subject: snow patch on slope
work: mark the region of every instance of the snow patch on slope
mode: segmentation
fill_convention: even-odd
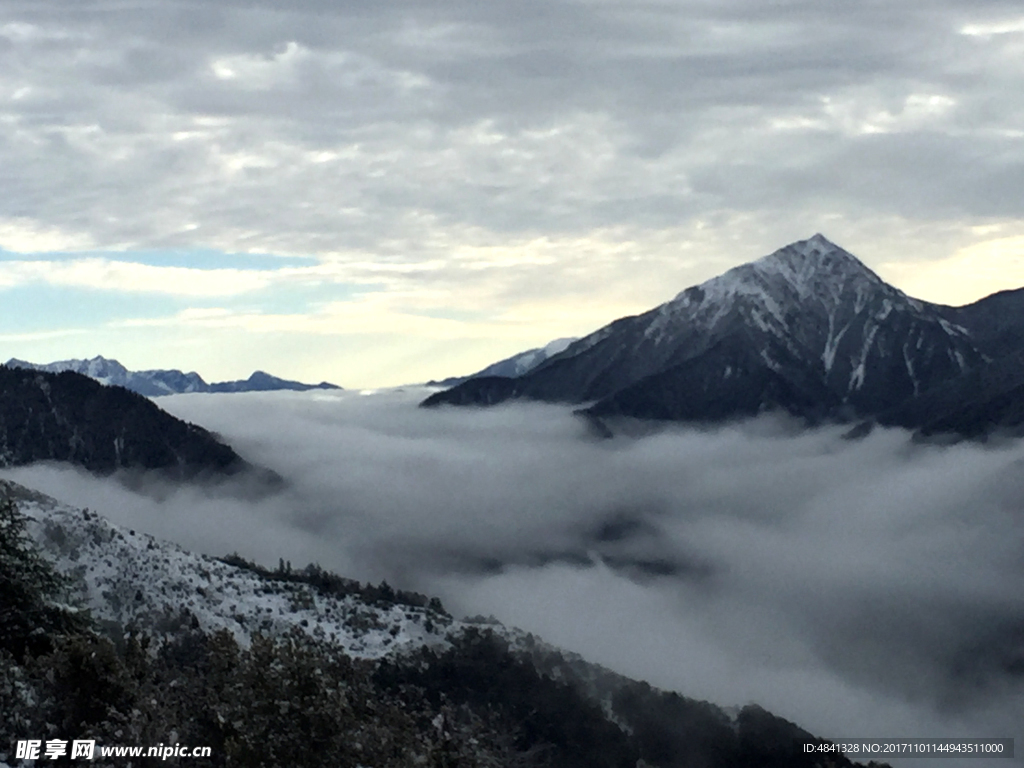
[[[465,625],[433,610],[394,603],[369,603],[355,595],[340,597],[321,594],[310,585],[266,580],[252,572],[115,525],[95,513],[65,505],[40,495],[18,502],[19,509],[29,520],[29,532],[58,569],[71,577],[80,600],[98,621],[136,627],[157,637],[190,625],[211,633],[226,628],[245,646],[256,632],[277,636],[297,627],[311,636],[334,642],[351,657],[373,659],[427,645],[445,646],[447,631],[461,629]]]
[[[753,262],[736,267],[697,286],[689,288],[656,309],[644,336],[660,344],[680,322],[705,332],[713,331],[738,303],[750,308],[750,317],[759,329],[781,338],[787,334],[786,307],[814,304],[833,315],[847,286],[851,286],[859,302],[865,304],[874,289],[888,287],[851,254],[818,234],[807,240],[795,243]]]

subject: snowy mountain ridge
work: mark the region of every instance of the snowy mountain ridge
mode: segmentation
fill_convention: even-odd
[[[960,349],[971,344],[967,330],[949,323],[928,305],[887,284],[855,257],[819,234],[807,240],[795,243],[747,265],[741,266],[708,283],[724,283],[726,289],[717,302],[719,317],[732,298],[745,293],[752,305],[765,309],[765,314],[751,308],[750,317],[758,326],[780,338],[792,337],[819,353],[826,378],[832,371],[840,345],[850,331],[861,343],[850,350],[846,392],[862,387],[867,373],[867,358],[883,323],[894,313],[915,316],[920,323],[941,329],[949,339],[951,358],[959,372],[966,370],[966,350]],[[907,372],[917,393],[921,385],[909,355],[909,345],[922,346],[924,340],[911,328],[911,337],[905,340],[902,351]],[[800,307],[799,314],[794,314],[793,307]]]
[[[671,344],[682,329],[712,336],[729,333],[738,318],[774,337],[795,355],[804,355],[808,349],[821,361],[823,375],[830,375],[843,338],[852,330],[862,343],[850,350],[850,369],[846,381],[846,393],[864,386],[866,359],[881,325],[893,312],[915,314],[944,331],[954,345],[969,344],[968,332],[929,311],[928,306],[886,283],[851,254],[818,233],[808,240],[796,242],[760,259],[732,269],[697,286],[686,289],[654,311],[643,335],[657,344]],[[961,372],[966,366],[963,353],[951,357]],[[908,374],[917,383],[912,364],[907,363]],[[775,367],[781,364],[769,358],[766,364]]]
[[[483,377],[430,397],[424,404],[492,404],[515,397],[587,405],[591,415],[713,421],[778,409],[809,418],[870,418],[886,413],[908,400],[991,361],[992,322],[984,312],[959,310],[914,299],[881,279],[854,256],[819,233],[682,291],[670,300],[642,314],[620,318],[573,343],[523,375],[509,379]],[[998,329],[998,339],[1012,338],[1015,327]]]
[[[515,372],[511,375],[519,376],[527,372],[546,360],[560,353],[577,339],[570,337],[557,339],[550,342],[543,347],[526,351],[515,356],[507,361]],[[502,375],[494,370],[498,364],[494,364],[477,375]]]
[[[14,358],[7,361],[6,367],[31,369],[54,373],[71,371],[82,374],[108,386],[120,386],[148,397],[197,392],[235,392],[281,390],[305,391],[312,389],[340,389],[335,385],[325,382],[314,385],[279,378],[258,370],[245,380],[208,383],[196,372],[186,373],[176,369],[158,369],[138,371],[131,371],[116,360],[97,356],[90,359],[70,359],[44,364],[37,364]]]
[[[427,384],[450,387],[461,383],[471,378],[486,376],[517,377],[522,376],[534,369],[550,358],[561,353],[571,344],[576,341],[576,337],[568,337],[553,340],[544,346],[527,350],[491,364],[474,374],[467,376],[450,377],[440,381],[432,381]]]

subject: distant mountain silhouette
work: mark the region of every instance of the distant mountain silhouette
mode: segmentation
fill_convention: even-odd
[[[185,373],[175,369],[164,369],[140,371],[130,371],[116,360],[98,356],[91,359],[71,359],[45,364],[36,364],[13,358],[6,363],[7,367],[31,369],[55,373],[65,371],[71,371],[85,375],[104,384],[121,386],[148,397],[195,392],[238,392],[282,390],[301,391],[316,389],[342,389],[336,385],[324,382],[314,385],[279,378],[261,371],[254,372],[248,379],[214,383],[208,383],[196,372]]]

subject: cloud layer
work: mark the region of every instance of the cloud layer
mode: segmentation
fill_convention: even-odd
[[[810,211],[923,219],[1021,216],[1019,196],[1012,194],[1021,163],[1020,8],[1002,0],[971,4],[950,0],[926,7],[864,4],[840,8],[802,1],[767,7],[754,2],[508,2],[497,4],[396,2],[364,9],[344,3],[268,3],[156,2],[121,5],[58,1],[7,5],[0,23],[4,63],[2,153],[14,180],[2,212],[86,236],[101,245],[168,246],[202,242],[236,251],[243,244],[269,252],[322,253],[364,248],[423,251],[414,238],[462,226],[512,234],[587,232],[610,223],[662,229],[709,213]]]
[[[0,162],[6,173],[0,220],[0,255],[0,287],[20,305],[46,308],[17,313],[26,332],[52,334],[43,354],[52,358],[118,353],[132,367],[182,366],[216,379],[243,376],[260,365],[297,378],[337,379],[358,385],[420,381],[475,370],[501,357],[641,311],[729,267],[821,230],[899,286],[926,299],[958,303],[1024,283],[1024,212],[1018,192],[1024,154],[1021,9],[1008,0],[907,4],[669,0],[504,0],[498,3],[391,3],[42,0],[0,7]],[[185,302],[156,313],[174,331],[105,324],[98,317],[112,294],[152,295],[154,290]],[[194,341],[203,330],[177,321],[180,310],[227,309],[217,355],[203,356]],[[168,249],[220,254],[209,267],[187,274],[157,273],[143,255]],[[271,267],[233,279],[233,260],[248,252],[312,258],[301,278]],[[259,347],[316,346],[321,369],[283,355],[256,361],[242,333],[260,333]],[[75,252],[67,268],[32,262],[31,253]],[[73,332],[85,327],[105,344],[85,351]],[[155,318],[129,305],[115,313],[123,321]],[[298,282],[316,289],[282,309]],[[37,357],[14,336],[8,354]],[[177,350],[173,361],[153,359],[156,348]],[[358,338],[360,329],[374,329],[379,339]]]
[[[273,565],[280,556],[300,565],[313,560],[344,573],[438,594],[457,613],[490,613],[625,673],[727,706],[754,701],[827,737],[1017,736],[1024,711],[1024,601],[1020,589],[1024,532],[1020,473],[1024,445],[930,447],[912,444],[904,432],[878,432],[859,442],[844,441],[836,430],[794,433],[783,423],[764,421],[706,431],[670,427],[644,436],[597,440],[563,408],[519,405],[481,411],[416,409],[420,391],[344,393],[179,396],[162,401],[173,413],[221,432],[245,457],[281,472],[291,485],[273,498],[254,498],[237,488],[201,489],[148,485],[148,495],[137,495],[118,485],[54,468],[7,469],[4,474],[129,525],[213,554],[236,550]]]

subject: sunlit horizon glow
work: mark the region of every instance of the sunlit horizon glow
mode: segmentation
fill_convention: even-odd
[[[456,296],[444,289],[400,289],[401,269],[397,281],[370,275],[388,272],[386,264],[290,266],[246,269],[161,266],[132,260],[134,253],[63,256],[47,251],[45,259],[33,259],[30,252],[0,263],[0,289],[30,291],[39,285],[83,293],[83,301],[101,301],[107,293],[169,298],[181,308],[169,314],[142,317],[120,316],[95,326],[70,324],[63,329],[0,334],[0,343],[16,350],[3,358],[28,356],[32,363],[97,356],[116,357],[130,369],[173,367],[199,371],[209,381],[244,377],[259,367],[316,381],[337,379],[344,386],[395,386],[477,370],[498,359],[560,337],[584,335],[619,317],[645,311],[692,285],[736,265],[722,259],[720,271],[707,262],[676,270],[691,281],[663,286],[659,296],[653,281],[619,297],[607,290],[526,297],[503,309],[489,296]],[[867,263],[885,279],[913,297],[951,306],[969,303],[998,291],[1024,286],[1024,236],[994,237],[987,230],[972,244],[956,249],[949,257],[932,261]],[[342,359],[296,365],[296,356],[280,357],[277,366],[252,357],[251,369],[232,360],[219,363],[222,351],[213,344],[200,352],[204,337],[231,346],[233,336],[290,338],[297,344],[315,348],[326,336],[341,341],[356,336],[386,338],[383,348],[360,350],[358,358],[380,373],[367,380],[354,375],[353,361]],[[291,312],[276,311],[273,290],[290,286],[348,291],[346,300],[315,303]],[[481,259],[469,268],[476,270],[501,269],[501,261],[541,264],[553,261],[560,244],[548,241],[528,252],[495,246],[486,250],[498,267]],[[416,358],[414,347],[454,344],[464,345],[465,354],[452,355],[444,368]],[[589,243],[590,251],[614,256],[637,249],[636,243]],[[151,348],[143,333],[178,335],[170,347]],[[115,353],[97,344],[96,338],[109,338],[122,352]],[[421,264],[408,271],[429,272],[433,266]],[[737,264],[765,254],[752,254]]]

